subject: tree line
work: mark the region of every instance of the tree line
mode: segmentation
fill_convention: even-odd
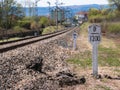
[[[14,0],[1,0],[0,3],[0,27],[8,29],[14,26],[18,20],[22,19],[24,16],[24,12],[23,12],[21,4],[18,3]]]
[[[22,30],[26,29],[33,30],[37,30],[41,28],[43,28],[49,25],[55,25],[54,21],[52,20],[49,19],[51,18],[44,16],[34,16],[28,17],[30,16],[25,16],[25,12],[24,7],[21,7],[23,6],[19,3],[17,3],[17,0],[1,0],[0,3],[0,28],[3,29],[14,29],[12,30],[17,29]]]
[[[109,8],[105,9],[104,10],[101,5],[101,8],[102,9],[91,8],[89,11],[89,21],[92,22],[96,22],[97,23],[107,21],[120,21],[120,0],[108,0],[109,2]]]
[[[105,9],[104,10],[101,6],[101,9],[99,9],[93,8],[89,10],[89,14],[88,17],[90,22],[93,23],[100,23],[102,27],[102,32],[105,33],[112,34],[116,34],[114,35],[120,34],[120,0],[108,0],[109,2],[109,8]]]

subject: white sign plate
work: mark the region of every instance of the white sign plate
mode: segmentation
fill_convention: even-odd
[[[98,25],[92,24],[94,25],[89,26],[88,30],[89,36],[88,34],[89,42],[92,44],[99,44],[101,40],[101,27]]]

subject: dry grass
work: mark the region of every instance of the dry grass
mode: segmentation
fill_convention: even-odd
[[[102,38],[102,42],[99,44],[106,48],[110,48],[117,49],[116,44],[115,45],[114,40],[104,37]]]
[[[98,72],[102,77],[102,79],[97,79],[93,78],[91,74],[92,72],[92,64],[91,55],[92,47],[90,43],[88,41],[87,28],[89,24],[88,22],[87,24],[83,25],[80,32],[80,36],[78,37],[77,44],[78,49],[77,52],[76,50],[77,54],[73,56],[74,57],[68,60],[67,60],[70,65],[71,67],[72,65],[72,69],[76,74],[81,76],[82,75],[86,77],[86,84],[82,85],[80,85],[72,87],[68,87],[69,90],[120,90],[120,84],[119,86],[120,80],[120,43],[120,39],[104,37],[102,37],[102,40],[99,46],[99,50],[98,59],[99,63]],[[108,79],[103,76],[108,75],[112,77],[114,79]]]
[[[12,38],[1,40],[0,41],[1,42],[13,41],[15,40],[22,39],[18,37],[14,37],[16,38]]]

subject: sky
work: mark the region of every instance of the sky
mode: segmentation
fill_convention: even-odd
[[[62,4],[61,6],[65,6],[74,5],[80,5],[93,4],[108,4],[108,0],[57,0],[59,4],[63,3]],[[47,2],[49,1],[50,2],[50,6],[55,6],[55,4],[56,0],[39,0],[39,1],[37,5],[37,6],[42,7],[48,7],[49,5]],[[25,1],[27,5],[31,2],[33,2],[31,3],[35,2],[35,0],[15,0],[18,2],[24,5],[25,5]]]

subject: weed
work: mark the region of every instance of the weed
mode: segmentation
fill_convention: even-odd
[[[44,29],[42,33],[43,34],[51,33],[52,32],[56,31],[56,27],[54,26],[50,26],[45,28]],[[58,26],[58,30],[60,30],[64,28],[62,26]]]
[[[22,39],[19,37],[15,37],[13,38],[6,39],[4,40],[0,40],[0,42],[4,42],[17,40]]]
[[[115,22],[117,23],[103,23],[101,24],[102,28],[102,32],[104,29],[104,32],[111,33],[115,33],[116,34],[120,33],[120,22]]]
[[[67,62],[78,65],[79,66],[83,68],[90,67],[92,64],[91,55],[90,51],[84,51],[86,52],[82,52],[77,55],[73,56],[72,58],[67,60]]]
[[[100,90],[102,89],[103,90],[111,90],[110,87],[99,85],[96,86],[97,90],[101,89]]]
[[[98,63],[99,61],[99,65],[104,66],[120,66],[120,62],[119,57],[120,59],[120,54],[119,50],[116,50],[115,48],[115,50],[111,48],[107,48],[100,46],[99,46],[98,50],[99,48],[99,54],[98,61],[99,59]]]

